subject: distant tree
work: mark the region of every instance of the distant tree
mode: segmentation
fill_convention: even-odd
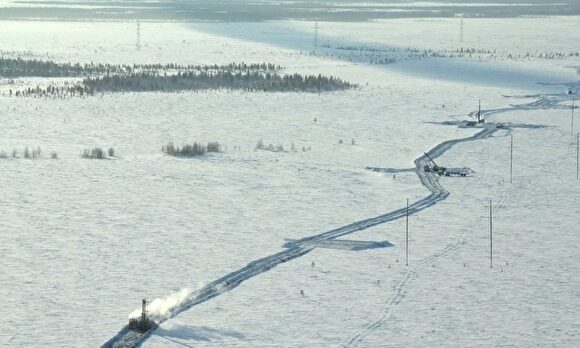
[[[98,147],[94,147],[96,148],[84,149],[81,155],[82,158],[87,159],[104,159],[105,157],[105,152],[102,148]]]

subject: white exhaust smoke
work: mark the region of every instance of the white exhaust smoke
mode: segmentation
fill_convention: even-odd
[[[150,302],[147,307],[149,318],[157,322],[162,318],[163,318],[174,309],[178,308],[194,291],[190,288],[184,288],[164,298],[158,298]],[[133,311],[129,316],[129,318],[136,318],[140,317],[141,313],[141,309],[140,308]]]

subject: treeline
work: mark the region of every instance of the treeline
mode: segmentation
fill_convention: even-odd
[[[82,153],[81,152],[81,157],[85,159],[106,159],[108,153],[108,157],[115,157],[115,152],[114,148],[110,147],[107,152],[101,148],[99,147],[96,147],[92,148],[84,149]]]
[[[243,71],[277,72],[282,67],[268,63],[249,64],[243,63],[232,63],[225,65],[185,65],[173,63],[163,64],[135,64],[131,65],[117,64],[85,63],[87,64],[75,63],[58,63],[51,61],[45,61],[33,59],[9,58],[0,57],[0,77],[12,78],[23,77],[80,77],[110,75],[125,75],[137,72],[161,73],[162,74],[176,70],[182,72],[189,72],[196,71],[200,72],[217,71],[228,71],[232,72]]]
[[[148,91],[217,90],[221,89],[238,90],[283,92],[290,91],[313,92],[333,91],[351,88],[357,86],[332,76],[291,74],[287,75],[279,74],[280,66],[268,63],[247,64],[242,62],[223,65],[182,65],[173,63],[165,64],[144,64],[124,65],[91,63],[83,64],[59,63],[30,59],[0,57],[0,77],[4,77],[12,79],[20,77],[66,77],[83,78],[82,81],[62,84],[41,84],[18,90],[8,89],[3,95],[22,97],[46,97],[61,98],[92,95],[105,92],[139,92]]]
[[[336,57],[340,59],[355,62],[366,62],[370,64],[389,64],[394,63],[398,60],[416,60],[428,58],[459,58],[478,59],[501,60],[531,60],[535,59],[550,60],[560,60],[572,57],[576,57],[580,56],[580,52],[576,51],[562,52],[519,52],[499,51],[495,49],[471,48],[445,49],[438,50],[432,49],[419,49],[410,47],[406,48],[390,47],[378,47],[361,45],[355,46],[339,46],[333,47],[327,44],[321,46],[324,50],[316,51],[312,51],[311,54],[317,56]]]
[[[43,159],[43,153],[40,147],[35,147],[29,148],[27,145],[20,154],[15,148],[9,155],[6,151],[0,150],[0,159],[10,159],[8,158],[16,159],[20,158],[29,159]],[[53,151],[49,154],[51,159],[57,159],[58,157],[57,153]]]
[[[175,146],[171,141],[167,145],[162,147],[162,152],[168,155],[176,157],[192,157],[201,156],[209,152],[220,152],[220,144],[217,142],[210,142],[206,145],[199,143],[195,142],[192,144],[186,144],[181,147]]]
[[[249,70],[245,72],[232,73],[228,71],[208,72],[180,72],[174,75],[160,75],[156,73],[141,72],[124,75],[107,75],[100,77],[88,77],[78,84],[69,86],[54,86],[30,88],[13,93],[17,96],[50,97],[66,97],[91,95],[104,92],[128,92],[161,91],[168,92],[188,90],[236,90],[282,92],[298,91],[303,92],[313,92],[336,91],[356,87],[356,85],[332,76],[291,74],[281,76],[274,73],[253,72]],[[13,91],[9,91],[11,96]]]
[[[580,56],[580,52],[531,52],[519,53],[500,51],[488,49],[460,48],[460,49],[448,51],[444,49],[443,53],[447,55],[471,58],[473,56],[494,59],[523,60],[537,59],[552,60],[559,60],[571,57],[576,57]]]
[[[332,77],[294,74],[281,76],[277,74],[247,71],[243,73],[232,73],[228,71],[220,71],[216,72],[189,72],[168,76],[160,76],[155,74],[145,73],[132,74],[125,76],[106,76],[94,78],[85,78],[82,85],[89,91],[100,92],[111,91],[115,92],[134,91],[168,91],[191,90],[224,89],[260,91],[293,91],[316,92],[342,90],[355,86],[338,78]]]
[[[96,74],[112,73],[117,74],[129,72],[128,66],[107,64],[102,64],[58,63],[51,61],[45,61],[33,59],[31,60],[26,60],[19,58],[0,58],[0,77],[14,78],[21,77],[81,77]]]
[[[44,88],[37,86],[34,88],[29,87],[21,90],[17,90],[13,91],[11,88],[8,92],[8,95],[11,96],[13,95],[17,97],[55,97],[64,98],[69,97],[78,96],[82,97],[88,95],[94,95],[94,91],[90,90],[81,84],[76,84],[72,85],[60,86],[50,85]]]

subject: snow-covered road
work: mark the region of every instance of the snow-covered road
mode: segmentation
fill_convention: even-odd
[[[162,323],[189,309],[235,288],[243,282],[267,271],[281,264],[305,255],[314,250],[317,242],[332,240],[375,226],[401,218],[406,216],[406,208],[401,208],[379,216],[363,220],[326,232],[298,240],[288,244],[286,250],[251,262],[242,268],[226,275],[193,292],[187,294],[182,301],[161,315],[152,314],[151,318],[158,324]],[[423,168],[430,161],[426,155],[422,155],[415,160],[415,171],[424,187],[430,191],[429,195],[410,204],[408,208],[410,214],[415,214],[447,198],[449,194],[440,183],[437,175],[433,172],[425,172]],[[374,327],[381,324],[387,316],[390,308],[401,300],[408,282],[412,280],[418,268],[411,268],[395,289],[394,295],[387,303],[380,316],[356,332],[347,342],[347,346],[355,345]],[[499,129],[497,123],[485,123],[478,127],[479,131],[471,136],[445,141],[430,149],[427,153],[431,158],[438,158],[455,145],[465,142],[474,141],[490,137]],[[560,99],[553,95],[549,97],[539,95],[537,100],[526,104],[516,105],[506,108],[481,111],[484,117],[494,114],[516,110],[524,110],[554,108],[560,107]],[[140,335],[125,327],[114,337],[103,345],[103,347],[134,347],[146,340],[153,330]],[[427,258],[422,260],[421,264],[429,263],[448,254],[460,245],[461,241],[457,240]],[[475,115],[476,111],[469,115]]]

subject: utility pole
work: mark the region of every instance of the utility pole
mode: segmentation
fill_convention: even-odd
[[[573,135],[574,129],[574,115],[575,101],[576,100],[572,99],[571,117],[571,135]]]
[[[493,219],[492,200],[490,200],[489,205],[489,226],[490,246],[490,268],[493,268]]]
[[[410,265],[409,264],[409,200],[407,197],[406,212],[406,266]]]
[[[577,151],[577,157],[576,155],[577,163],[577,180],[579,180],[579,154],[580,146],[579,142],[580,138],[580,133],[577,133],[576,145]]]
[[[489,203],[489,212],[488,216],[480,216],[480,218],[484,218],[489,219],[489,250],[490,268],[493,268],[493,210],[492,201],[490,198]]]
[[[513,171],[513,136],[514,135],[510,134],[510,183],[512,183]]]

